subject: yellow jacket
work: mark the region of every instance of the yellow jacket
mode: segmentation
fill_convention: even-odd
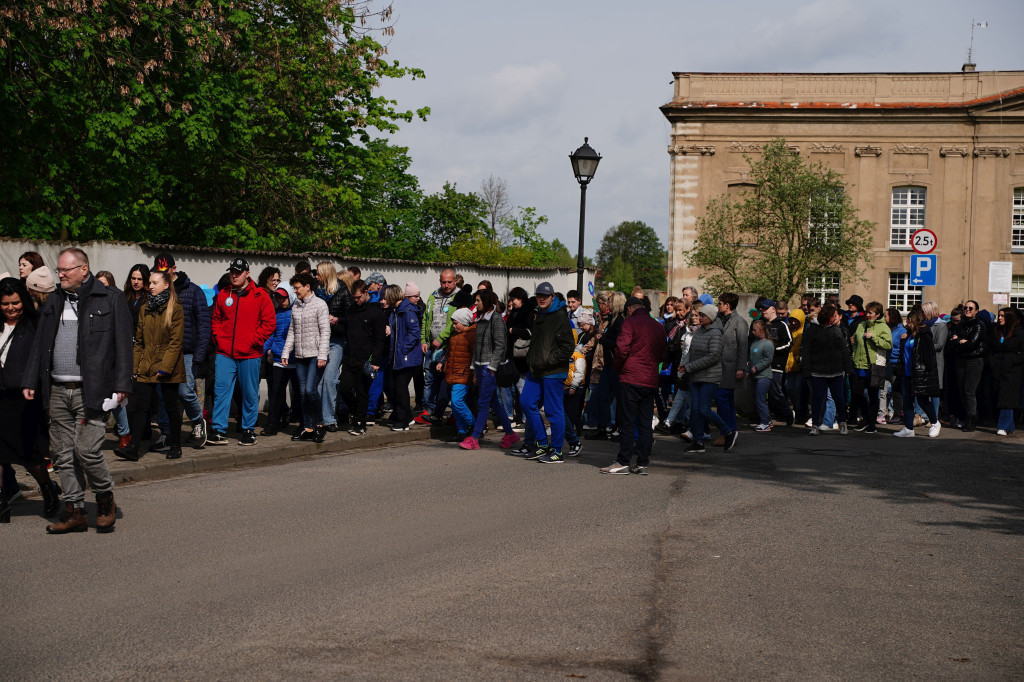
[[[793,339],[785,370],[787,373],[801,370],[799,359],[802,341],[803,328],[806,320],[804,312],[801,309],[797,308],[790,312],[789,317],[800,321],[799,327],[795,330],[791,329]]]

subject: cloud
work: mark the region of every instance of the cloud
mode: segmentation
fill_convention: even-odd
[[[552,116],[561,106],[566,76],[561,67],[550,60],[534,64],[509,65],[482,77],[476,84],[466,83],[466,90],[458,100],[457,123],[463,132],[476,133],[500,131],[508,133],[522,130],[535,120]]]

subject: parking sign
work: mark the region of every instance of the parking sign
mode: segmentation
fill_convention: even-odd
[[[911,258],[911,284],[915,286],[936,286],[937,278],[937,256],[933,255],[913,255]]]

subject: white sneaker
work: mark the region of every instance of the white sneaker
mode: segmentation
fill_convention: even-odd
[[[830,430],[835,427],[824,424],[823,424],[819,427],[820,431],[826,431]]]
[[[928,435],[930,438],[934,438],[938,436],[941,430],[941,423],[937,422],[929,426]]]
[[[1008,435],[1006,430],[1001,429],[997,430],[996,435],[1003,436],[1004,436]]]
[[[692,431],[688,430],[683,433],[679,435],[684,441],[689,442],[693,441]]]
[[[911,438],[915,436],[915,432],[911,429],[905,427],[894,434],[896,437],[907,438]]]
[[[809,418],[805,423],[805,427],[812,428],[813,426],[813,418]]]

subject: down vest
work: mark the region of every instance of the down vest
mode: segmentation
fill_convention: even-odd
[[[311,295],[304,299],[297,299],[291,309],[292,320],[288,330],[282,356],[289,356],[294,348],[295,358],[304,359],[315,357],[319,360],[327,360],[329,351],[330,333],[328,306],[323,300],[315,295]]]

